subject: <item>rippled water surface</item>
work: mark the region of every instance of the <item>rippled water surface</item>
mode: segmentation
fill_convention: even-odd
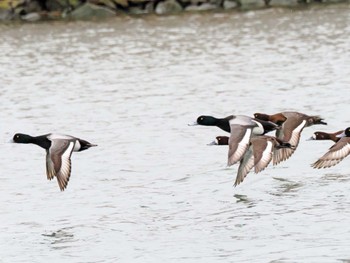
[[[164,17],[118,18],[103,22],[50,23],[1,25],[0,58],[0,131],[1,136],[0,163],[0,262],[163,262],[310,262],[350,262],[350,193],[349,158],[333,168],[315,171],[309,166],[330,147],[333,143],[305,141],[315,130],[337,131],[350,125],[350,5],[317,6],[302,10],[273,9],[235,13],[208,13]],[[330,125],[305,129],[298,149],[291,159],[275,167],[269,167],[260,174],[250,173],[242,185],[233,187],[237,166],[226,168],[227,147],[210,147],[205,145],[224,132],[214,127],[190,127],[186,125],[202,114],[223,117],[232,114],[272,113],[284,110],[294,110],[323,116]],[[36,135],[52,132],[71,134],[98,144],[98,147],[72,155],[72,175],[66,191],[60,192],[56,181],[47,181],[45,173],[45,151],[34,145],[18,145],[6,143],[16,131]]]

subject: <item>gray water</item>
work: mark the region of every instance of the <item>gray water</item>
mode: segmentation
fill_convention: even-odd
[[[336,131],[350,126],[348,111],[350,100],[350,5],[317,6],[302,10],[273,9],[234,13],[210,13],[163,17],[116,18],[110,21],[1,25],[0,58],[0,141],[0,262],[163,262],[310,262],[350,262],[350,194],[349,157],[333,168],[314,171],[309,165],[326,152],[333,143],[305,141],[315,130]],[[227,147],[212,147],[205,145],[224,132],[215,127],[187,127],[201,114],[223,117],[232,114],[274,113],[284,110],[295,110],[309,114],[319,114],[328,122],[328,126],[313,126],[304,130],[299,147],[289,160],[275,167],[270,166],[260,174],[250,173],[241,186],[233,187],[237,166],[226,168]],[[45,152],[37,146],[6,143],[17,132],[39,135],[51,132],[70,134],[98,144],[96,148],[72,154],[72,175],[66,191],[60,192],[56,181],[47,181],[45,171]]]

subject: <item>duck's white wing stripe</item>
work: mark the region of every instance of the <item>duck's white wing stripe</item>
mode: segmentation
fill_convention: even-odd
[[[249,149],[241,160],[234,185],[235,186],[236,186],[243,182],[244,179],[250,171],[254,166],[254,158],[251,146]]]
[[[260,172],[266,168],[270,162],[272,158],[273,143],[271,141],[267,141],[267,145],[264,151],[263,150],[262,156],[260,160],[256,160],[255,169],[255,173],[259,173]]]
[[[306,124],[306,120],[303,120],[301,124],[293,130],[292,135],[289,141],[289,142],[292,146],[297,147],[299,143],[301,133]]]
[[[276,165],[281,162],[286,160],[291,157],[299,143],[301,133],[306,124],[306,120],[303,120],[292,132],[290,140],[289,139],[288,143],[295,147],[293,149],[289,148],[275,149],[274,152],[273,160],[273,164]],[[279,135],[279,138],[283,140],[284,139],[283,137],[285,136],[280,137]]]
[[[243,156],[247,150],[249,146],[250,136],[251,138],[252,129],[248,128],[246,128],[245,131],[243,138],[238,142],[237,146],[232,144],[231,140],[234,141],[235,141],[234,136],[232,136],[233,133],[235,133],[235,131],[231,129],[231,135],[229,142],[230,147],[229,151],[228,162],[228,166],[230,166],[236,163],[241,160]],[[233,149],[236,148],[236,149],[233,153],[231,149]]]
[[[74,141],[70,141],[68,146],[66,150],[63,153],[61,157],[61,167],[59,171],[56,175],[60,189],[61,189],[62,192],[66,187],[68,183],[70,177],[71,171],[71,155],[73,151],[75,143]]]

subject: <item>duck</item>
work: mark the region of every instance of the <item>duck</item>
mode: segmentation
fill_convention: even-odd
[[[86,150],[97,145],[81,139],[68,135],[57,134],[51,133],[43,135],[37,136],[33,136],[21,133],[16,133],[13,137],[12,142],[16,143],[27,144],[35,144],[46,150],[46,171],[47,179],[51,180],[55,177],[57,178],[58,184],[61,191],[64,191],[67,186],[71,173],[71,156],[73,151],[78,152]]]
[[[337,142],[341,139],[336,136],[340,134],[341,134],[345,131],[343,130],[341,130],[333,133],[324,132],[320,131],[313,132],[315,133],[308,139],[306,140],[330,140],[334,142]]]
[[[279,139],[275,137],[263,135],[255,137],[250,140],[249,149],[245,153],[243,157],[240,161],[240,163],[236,177],[235,181],[234,186],[237,186],[244,181],[245,178],[248,174],[254,167],[254,173],[258,173],[264,170],[269,164],[274,157],[275,159],[274,149],[278,151],[279,150],[285,148],[293,148],[293,146],[286,142],[284,142]],[[215,140],[209,144],[211,145],[228,145],[229,137],[225,136],[217,136]]]
[[[234,122],[239,123],[243,123],[248,121],[254,121],[255,123],[259,123],[263,126],[264,130],[264,134],[275,130],[278,129],[278,125],[269,121],[266,121],[249,117],[250,116],[240,115],[230,115],[224,118],[218,118],[211,116],[210,116],[200,115],[195,122],[188,124],[190,126],[202,125],[203,126],[216,126],[221,129],[229,133],[231,132],[231,127],[230,122],[231,124],[234,119]]]
[[[262,113],[255,113],[254,116],[257,119],[272,122],[276,124],[281,125],[281,129],[276,130],[276,137],[280,139],[285,142],[287,142],[294,146],[293,148],[287,148],[276,151],[275,155],[274,164],[275,165],[290,158],[295,151],[299,143],[300,139],[301,133],[305,127],[307,127],[318,124],[327,125],[320,116],[310,116],[303,113],[291,111],[285,111],[287,112],[282,112],[271,115],[266,114]]]
[[[228,167],[238,162],[243,157],[244,153],[248,150],[249,146],[249,142],[251,138],[256,136],[263,135],[268,132],[280,128],[277,124],[267,121],[263,121],[257,120],[248,116],[242,115],[231,115],[224,118],[219,119],[211,116],[198,116],[197,121],[190,125],[195,125],[216,126],[230,133],[229,143],[228,160]]]
[[[229,145],[229,137],[227,136],[218,136],[211,142],[207,144],[209,145]]]
[[[334,166],[340,162],[346,157],[350,154],[350,127],[348,127],[340,134],[336,135],[336,137],[340,139],[329,149],[327,153],[326,153],[314,163],[311,166],[316,169],[324,168],[328,168]]]

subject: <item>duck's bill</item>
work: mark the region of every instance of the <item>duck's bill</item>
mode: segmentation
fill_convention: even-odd
[[[15,140],[11,139],[6,142],[8,143],[14,143],[14,141]]]
[[[217,141],[215,140],[211,142],[206,145],[218,145]]]
[[[194,123],[189,123],[188,126],[195,126],[199,124],[196,122],[192,122]]]
[[[314,135],[309,138],[305,140],[309,141],[312,140],[316,140],[315,136]]]
[[[327,123],[321,120],[320,119],[319,124],[326,125],[327,125]]]
[[[335,136],[338,138],[341,138],[346,136],[345,132],[342,133]]]

